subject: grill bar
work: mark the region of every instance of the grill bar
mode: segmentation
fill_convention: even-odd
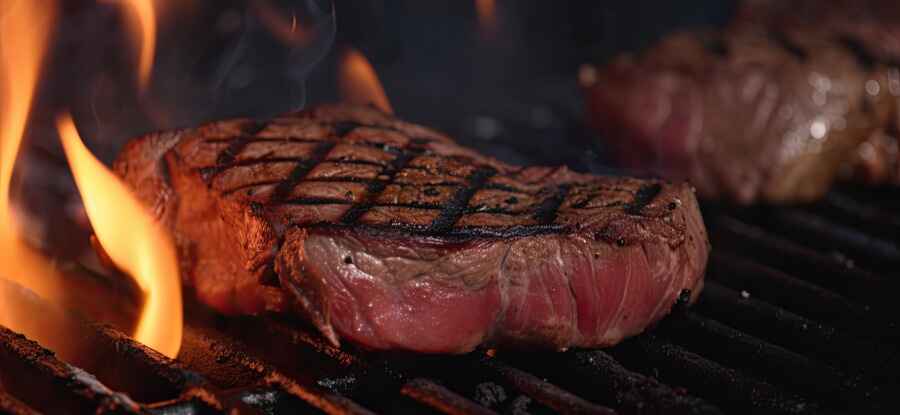
[[[720,249],[711,254],[707,277],[734,289],[745,291],[752,295],[799,313],[805,313],[810,317],[825,321],[862,320],[870,314],[865,306],[853,302],[838,294],[770,267]]]
[[[900,240],[900,219],[893,215],[890,211],[872,203],[867,204],[856,200],[850,195],[838,192],[832,192],[826,196],[821,205],[815,211],[841,222],[863,229],[867,232],[896,241]]]
[[[73,411],[84,413],[108,413],[137,414],[141,412],[139,405],[126,396],[113,392],[100,383],[95,377],[73,366],[59,360],[54,353],[4,327],[0,327],[0,381],[7,392],[11,393],[37,410],[50,413],[59,413]]]
[[[689,414],[719,414],[723,413],[720,409],[680,388],[666,385],[651,377],[629,370],[606,352],[598,350],[584,350],[541,357],[537,362],[532,355],[526,353],[510,354],[503,354],[502,358],[516,367],[527,367],[537,375],[547,377],[549,381],[556,383],[581,396],[590,396],[593,400],[615,407],[620,413]]]
[[[596,414],[601,415],[613,415],[617,413],[609,408],[591,403],[533,375],[490,358],[485,358],[484,365],[493,370],[524,393],[552,409],[561,413]]]
[[[647,334],[627,341],[610,350],[611,354],[619,360],[630,367],[640,368],[642,372],[653,373],[661,381],[686,387],[689,393],[695,393],[719,405],[727,411],[747,412],[753,410],[771,413],[786,414],[818,414],[825,413],[818,405],[798,396],[790,394],[764,381],[750,377],[670,342],[663,340],[652,334]]]
[[[708,281],[695,309],[699,314],[716,320],[733,327],[739,327],[746,332],[790,349],[813,355],[825,361],[834,363],[844,370],[861,371],[875,369],[886,361],[894,348],[884,344],[868,341],[847,335],[843,330],[812,320],[752,297],[743,295],[714,281]],[[870,353],[847,354],[851,350],[868,350]]]
[[[422,378],[418,378],[410,381],[403,385],[401,393],[415,400],[430,406],[448,415],[492,415],[497,413],[477,404],[430,380]]]
[[[679,316],[668,319],[662,329],[667,336],[675,339],[677,343],[716,361],[778,382],[787,387],[795,388],[816,398],[834,403],[861,402],[860,392],[850,387],[845,380],[846,376],[833,368],[815,361],[805,356],[766,342],[720,323],[697,315],[691,311]],[[729,344],[727,348],[720,347],[721,344]]]
[[[732,252],[739,252],[767,261],[767,265],[807,278],[813,283],[818,284],[862,303],[893,304],[891,296],[879,294],[884,287],[896,287],[899,282],[876,275],[857,267],[832,255],[826,254],[782,237],[777,236],[763,229],[728,216],[717,216],[711,222],[713,242],[717,249],[726,248]]]
[[[250,386],[261,387],[268,390],[281,392],[276,396],[282,401],[296,401],[291,403],[281,403],[285,405],[298,405],[302,402],[309,406],[330,414],[367,414],[371,412],[348,399],[325,389],[315,384],[312,379],[287,376],[271,366],[248,353],[240,343],[215,331],[192,325],[186,326],[184,344],[180,359],[186,366],[200,373],[220,389],[243,388]]]
[[[782,225],[789,236],[793,236],[824,250],[842,249],[853,255],[860,262],[871,266],[879,270],[886,270],[896,269],[900,264],[900,249],[895,244],[864,233],[845,225],[831,222],[819,216],[806,212],[794,209],[785,209],[774,214],[773,218]]]

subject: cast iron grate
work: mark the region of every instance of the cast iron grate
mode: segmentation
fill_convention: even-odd
[[[337,414],[390,413],[624,413],[708,414],[742,412],[801,414],[858,411],[887,412],[893,409],[898,380],[898,332],[892,306],[898,282],[892,274],[900,260],[898,234],[877,230],[896,225],[896,216],[874,207],[864,193],[836,191],[821,203],[811,207],[735,209],[707,207],[707,219],[714,248],[704,292],[695,308],[679,309],[651,331],[607,350],[573,350],[562,353],[480,351],[466,356],[418,356],[373,354],[349,348],[334,349],[301,323],[277,318],[226,318],[195,309],[189,310],[183,350],[176,361],[162,357],[112,328],[78,320],[82,334],[73,339],[78,349],[103,358],[82,358],[67,363],[43,347],[7,329],[0,327],[0,413],[103,413],[218,414],[233,411],[266,414],[312,412]],[[43,313],[66,313],[29,296],[23,301]]]

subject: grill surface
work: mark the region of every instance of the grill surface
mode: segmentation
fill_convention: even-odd
[[[420,356],[372,354],[350,348],[334,349],[299,322],[270,317],[226,319],[189,304],[184,347],[177,361],[172,361],[136,343],[118,330],[89,323],[31,297],[19,299],[37,312],[58,313],[79,325],[78,335],[69,339],[81,353],[65,362],[41,346],[9,330],[0,327],[0,414],[80,412],[182,414],[215,414],[237,409],[251,413],[288,413],[318,411],[334,414],[375,413],[674,413],[710,414],[752,411],[795,414],[857,411],[888,412],[896,402],[890,397],[898,391],[898,329],[891,308],[897,281],[889,277],[900,261],[897,236],[878,231],[891,225],[896,201],[886,199],[876,208],[867,198],[878,194],[837,190],[822,203],[807,207],[732,210],[708,205],[705,210],[714,247],[705,290],[695,308],[679,309],[654,329],[608,350],[573,350],[563,353],[483,351],[464,356]]]
[[[403,413],[489,414],[494,413],[698,414],[747,413],[813,414],[855,412],[896,413],[900,360],[900,337],[895,308],[900,254],[900,192],[891,190],[839,188],[818,204],[803,207],[737,209],[711,205],[703,206],[713,245],[705,290],[694,308],[678,310],[650,331],[607,350],[571,350],[565,353],[484,351],[462,356],[375,355],[348,347],[336,350],[301,322],[278,318],[224,318],[187,303],[184,345],[176,362],[134,342],[120,331],[71,316],[65,308],[91,304],[48,305],[26,295],[14,299],[38,315],[57,314],[77,328],[64,336],[73,352],[59,356],[7,329],[0,327],[0,414],[65,413],[219,414],[232,412],[270,414],[325,412],[331,414]],[[577,54],[560,48],[554,56],[541,42],[524,42],[539,51],[525,56],[546,55],[564,68],[551,75],[530,73],[510,74],[523,81],[502,91],[489,84],[500,71],[479,72],[485,81],[464,87],[442,78],[418,76],[411,61],[443,68],[445,61],[427,61],[435,49],[470,50],[435,38],[421,15],[406,21],[391,20],[399,10],[417,10],[410,1],[385,14],[384,25],[418,29],[421,34],[397,43],[385,35],[376,46],[402,57],[392,70],[380,71],[402,116],[449,131],[463,142],[514,163],[567,164],[576,169],[600,173],[609,171],[597,161],[596,138],[586,134],[579,120],[579,99],[569,61],[585,62],[584,48],[619,49],[647,42],[610,34],[617,30],[594,25],[640,15],[619,32],[649,36],[644,14],[619,5],[610,12],[580,13],[574,5],[542,11],[536,34],[564,19],[574,19]],[[524,62],[520,55],[495,55],[496,49],[476,48],[472,55],[444,55],[446,61],[513,65]],[[382,20],[355,16],[351,7],[340,10],[351,31]],[[89,298],[105,298],[102,284],[94,284]],[[474,32],[465,14],[460,32]],[[325,62],[322,73],[334,74],[333,63]],[[660,6],[635,0],[635,8]],[[107,298],[121,299],[122,292],[107,293]]]
[[[214,315],[194,304],[188,304],[184,346],[176,362],[143,347],[115,329],[84,321],[65,310],[86,304],[48,305],[28,294],[12,299],[36,315],[59,315],[65,343],[44,345],[67,353],[59,356],[7,329],[0,328],[0,413],[93,413],[222,414],[231,412],[275,414],[317,411],[334,414],[377,413],[538,413],[709,414],[743,412],[798,414],[858,411],[891,412],[898,386],[900,335],[893,306],[898,281],[893,277],[900,262],[899,199],[891,190],[837,189],[819,204],[800,207],[736,209],[712,205],[703,206],[713,245],[705,290],[694,308],[679,308],[655,328],[608,350],[572,350],[564,353],[483,351],[464,356],[416,356],[369,353],[351,348],[335,349],[300,322],[275,317],[230,319]],[[128,298],[125,290],[93,282],[87,286],[90,298]]]

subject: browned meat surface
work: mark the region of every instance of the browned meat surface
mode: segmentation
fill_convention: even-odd
[[[750,203],[755,201],[790,202],[812,200],[822,195],[837,177],[841,165],[892,109],[893,101],[887,98],[886,73],[865,67],[850,49],[836,42],[824,41],[805,32],[775,33],[745,29],[722,33],[688,33],[673,35],[640,55],[624,55],[600,71],[587,92],[589,118],[626,168],[653,172],[674,180],[689,180],[703,197]]]
[[[700,292],[709,246],[693,190],[685,184],[578,174],[563,168],[510,166],[459,146],[439,133],[363,107],[325,106],[261,122],[236,120],[213,123],[197,129],[148,135],[134,141],[125,149],[114,167],[176,235],[186,279],[203,302],[227,314],[299,313],[308,319],[336,344],[341,338],[372,348],[460,354],[481,345],[555,348],[610,345],[640,332],[665,315],[679,298],[691,302]]]
[[[774,0],[744,0],[738,10],[734,24],[762,25],[778,30],[784,30],[797,27],[818,32],[822,38],[849,38],[862,45],[872,58],[881,61],[900,62],[900,8],[895,0],[794,0],[790,1]]]
[[[823,39],[834,39],[848,46],[863,64],[880,72],[885,81],[880,86],[885,87],[891,97],[900,97],[900,8],[894,0],[797,0],[789,2],[774,0],[749,0],[744,2],[739,10],[735,25],[765,26],[777,31],[786,28],[801,28]],[[845,168],[852,180],[869,185],[900,185],[900,154],[897,150],[897,131],[900,131],[900,112],[896,110],[888,116],[883,128],[871,135],[858,149],[855,157]]]

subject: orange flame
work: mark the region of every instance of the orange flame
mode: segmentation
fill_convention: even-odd
[[[341,59],[339,73],[339,87],[343,100],[352,103],[366,105],[370,104],[387,113],[394,113],[391,104],[373,67],[363,54],[355,49],[349,47]]]
[[[174,247],[168,235],[154,223],[151,217],[118,179],[89,153],[81,141],[70,118],[62,118],[59,125],[64,146],[97,236],[117,266],[134,275],[147,297],[135,335],[136,339],[174,358],[180,347],[182,327],[182,312],[180,283]],[[0,278],[6,278],[28,289],[47,301],[56,302],[66,295],[59,283],[61,278],[50,261],[23,243],[12,210],[10,199],[11,178],[28,119],[43,57],[56,14],[56,4],[47,0],[20,0],[5,8],[0,28],[0,89],[3,93],[0,103]],[[0,300],[0,324],[21,332],[45,344],[60,344],[57,333],[50,326],[38,324],[34,315],[23,315],[26,311],[14,308],[9,301]],[[131,2],[143,23],[141,79],[146,84],[152,62],[154,33],[151,3]],[[10,298],[12,286],[0,285],[0,298]]]
[[[282,42],[288,45],[295,46],[302,46],[307,45],[313,40],[314,36],[313,31],[299,24],[296,14],[292,14],[289,20],[284,18],[277,8],[267,1],[263,0],[259,0],[251,4],[260,20],[269,30],[274,35]]]
[[[146,90],[150,80],[155,53],[157,25],[153,0],[123,0],[130,16],[130,26],[132,33],[136,45],[139,45],[138,80],[138,84],[141,91]]]
[[[497,21],[496,12],[496,0],[475,0],[475,4],[480,28],[485,36],[492,36],[496,30]]]
[[[170,357],[175,357],[180,349],[182,336],[182,310],[181,291],[178,265],[174,244],[169,234],[161,227],[120,179],[93,156],[83,143],[70,116],[66,115],[59,118],[57,123],[61,140],[78,188],[84,201],[85,209],[98,240],[115,265],[132,276],[145,293],[145,305],[134,338],[139,341]]]
[[[28,119],[51,27],[56,17],[55,7],[48,6],[46,1],[30,0],[20,0],[7,7],[0,23],[0,89],[3,93],[0,102],[0,277],[11,280],[45,298],[58,299],[62,293],[56,283],[59,277],[52,265],[42,256],[30,248],[22,241],[14,218],[10,201],[10,188],[13,171]],[[4,301],[0,301],[0,324],[24,333],[39,340],[52,333],[41,332],[40,327],[34,326],[34,318],[22,318]]]

